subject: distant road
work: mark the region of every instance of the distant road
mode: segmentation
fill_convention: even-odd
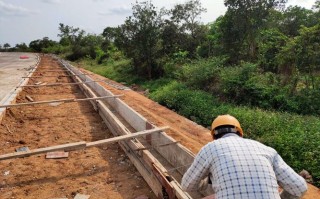
[[[14,88],[15,88],[22,79],[22,77],[28,74],[27,68],[36,64],[36,54],[32,53],[13,53],[1,52],[0,55],[0,101]],[[30,58],[28,59],[21,59],[19,58],[23,55],[23,56],[27,56]]]

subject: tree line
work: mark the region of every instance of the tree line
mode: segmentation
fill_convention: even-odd
[[[314,104],[318,99],[320,83],[319,75],[320,65],[320,1],[317,0],[312,9],[308,9],[297,6],[286,7],[287,0],[251,0],[247,1],[229,0],[224,0],[227,12],[208,25],[200,22],[201,16],[206,10],[201,4],[200,0],[190,0],[182,4],[177,4],[171,9],[157,9],[151,1],[137,2],[132,6],[132,15],[127,17],[123,24],[116,27],[106,27],[101,34],[89,34],[79,28],[59,23],[59,41],[54,41],[46,37],[30,42],[29,47],[22,43],[11,49],[6,44],[2,50],[18,50],[60,54],[72,61],[87,59],[96,60],[97,64],[102,64],[111,59],[126,59],[130,60],[129,70],[124,70],[144,79],[151,80],[162,78],[175,78],[193,88],[200,89],[213,94],[217,93],[222,100],[227,100],[235,103],[307,114],[320,113],[320,107]]]

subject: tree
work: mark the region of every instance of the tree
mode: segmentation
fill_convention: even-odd
[[[5,43],[3,47],[6,49],[4,50],[6,50],[11,47],[9,43]]]
[[[53,46],[57,44],[55,41],[51,40],[47,37],[45,37],[42,39],[34,40],[29,43],[29,48],[34,52],[43,52],[44,50],[45,49]]]
[[[123,25],[121,25],[117,31],[117,38],[115,39],[115,43],[119,49],[123,50],[126,56],[133,59],[133,64],[135,68],[136,73],[140,74],[149,78],[150,79],[157,75],[158,77],[161,72],[161,68],[157,62],[159,56],[160,47],[159,44],[160,26],[162,22],[161,15],[156,11],[154,5],[150,2],[138,2],[132,7],[133,15],[128,17]]]
[[[82,36],[86,33],[85,32],[84,30],[80,30],[80,28],[74,28],[73,26],[65,25],[61,23],[60,22],[59,27],[60,34],[58,34],[58,37],[60,37],[60,44],[65,45],[74,44],[78,41],[81,40]]]
[[[279,71],[278,64],[276,60],[276,57],[284,46],[285,46],[288,40],[288,37],[278,30],[276,29],[267,29],[260,32],[259,41],[258,45],[259,53],[258,58],[260,66],[265,72],[271,72],[276,73]]]
[[[294,7],[291,6],[287,8],[283,14],[283,21],[281,21],[281,23],[280,30],[281,30],[287,35],[291,37],[293,37],[297,36],[302,25],[307,27],[311,27],[317,24],[317,20],[314,15],[314,13],[310,10],[298,6],[294,6]]]
[[[217,18],[216,21],[211,24],[208,24],[207,28],[208,28],[206,35],[206,39],[202,42],[201,46],[199,46],[197,51],[199,56],[204,57],[218,56],[225,55],[228,53],[223,50],[222,36],[223,32],[222,31],[222,24],[224,16],[221,16]]]
[[[229,44],[227,45],[232,47],[231,43],[238,43],[246,46],[250,60],[255,60],[257,56],[257,43],[256,39],[260,29],[264,27],[271,9],[275,8],[282,9],[287,1],[285,0],[248,0],[244,1],[238,0],[225,0],[225,4],[228,8],[225,19],[230,21],[226,21],[227,27],[225,32],[224,37],[228,38],[237,36],[240,38],[237,38]],[[235,51],[239,51],[239,47],[236,47]],[[228,42],[228,39],[224,40]]]
[[[320,32],[320,24],[318,24],[310,28],[306,27],[302,27],[299,32],[299,36],[295,37],[289,42],[287,44],[281,51],[277,56],[278,63],[282,67],[282,71],[289,71],[289,75],[294,75],[300,72],[307,75],[305,79],[306,88],[309,89],[309,88],[314,89],[319,89],[320,82],[316,82],[316,73],[320,71],[320,37],[319,38]],[[295,73],[291,72],[294,71]]]
[[[29,51],[29,50],[28,46],[24,43],[20,43],[22,44],[16,44],[15,49],[16,47],[16,51],[21,52],[25,52]]]
[[[196,53],[197,48],[205,38],[206,30],[207,30],[206,26],[200,24],[199,20],[202,13],[207,11],[202,6],[200,0],[190,0],[184,4],[178,4],[172,9],[168,12],[172,15],[170,16],[171,21],[166,23],[167,25],[164,30],[164,34],[168,34],[168,31],[173,30],[175,31],[171,33],[171,38],[178,38],[177,42],[178,46],[177,45],[177,50],[188,51],[190,57],[194,57]],[[174,42],[170,40],[169,42]]]

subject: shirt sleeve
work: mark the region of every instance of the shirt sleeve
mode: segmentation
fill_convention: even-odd
[[[208,158],[208,147],[204,146],[196,156],[192,164],[185,174],[183,176],[181,184],[183,190],[186,191],[193,191],[197,190],[200,181],[209,175],[210,167],[209,161]]]
[[[276,156],[274,159],[274,165],[273,165],[276,177],[279,184],[285,191],[294,196],[301,198],[307,190],[307,184],[303,177],[302,177],[295,172],[291,167],[286,164],[279,154],[276,154]]]

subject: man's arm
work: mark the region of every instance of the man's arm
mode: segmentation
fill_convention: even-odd
[[[192,164],[185,174],[184,175],[182,179],[181,185],[183,190],[188,191],[193,191],[197,190],[199,185],[200,181],[209,175],[210,164],[209,163],[207,155],[209,149],[205,147],[203,147],[197,155],[194,160]]]
[[[277,154],[273,162],[273,167],[279,184],[284,190],[281,195],[281,198],[293,198],[301,198],[307,190],[307,184],[305,180],[299,175],[289,166],[285,163],[281,157]]]

